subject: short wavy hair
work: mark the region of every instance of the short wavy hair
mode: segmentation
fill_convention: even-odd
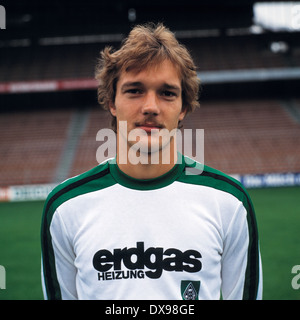
[[[98,87],[97,92],[99,104],[106,110],[109,110],[110,102],[114,102],[116,93],[116,84],[122,72],[127,72],[131,70],[140,71],[145,68],[152,65],[156,65],[167,59],[173,63],[178,70],[181,77],[182,93],[182,109],[188,113],[193,111],[200,105],[199,101],[200,81],[197,76],[196,67],[192,58],[186,47],[179,43],[172,32],[161,23],[157,24],[148,23],[148,24],[135,26],[123,42],[119,50],[115,51],[112,47],[108,46],[104,50],[100,52],[100,58],[96,67],[95,77],[98,81]],[[112,127],[116,132],[116,117],[112,118]]]

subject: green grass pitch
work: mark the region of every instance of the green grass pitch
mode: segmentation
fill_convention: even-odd
[[[300,290],[293,290],[291,283],[294,276],[291,272],[292,267],[300,264],[299,232],[300,222],[300,187],[288,188],[253,189],[249,191],[255,207],[260,236],[260,242],[263,266],[264,282],[264,299],[272,300],[276,299],[283,300],[287,299],[300,300]],[[6,290],[0,290],[0,300],[10,299],[14,300],[33,299],[43,299],[41,286],[40,267],[40,226],[43,201],[29,202],[0,203],[0,264],[6,268]]]

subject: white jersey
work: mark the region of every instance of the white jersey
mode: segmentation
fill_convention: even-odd
[[[136,299],[140,300],[183,299],[219,299],[221,294],[223,299],[260,299],[262,295],[262,282],[257,228],[254,210],[250,198],[240,183],[218,171],[204,166],[203,171],[199,164],[186,157],[181,157],[183,161],[163,176],[148,180],[137,180],[122,173],[113,159],[102,164],[83,174],[67,180],[53,190],[46,201],[42,224],[42,273],[45,299],[93,299],[113,300]]]

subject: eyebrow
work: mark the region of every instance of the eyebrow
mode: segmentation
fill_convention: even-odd
[[[142,87],[145,85],[142,82],[138,81],[134,82],[136,81],[131,82],[129,81],[130,82],[125,82],[121,87],[121,91],[123,91],[129,88],[136,87]],[[173,90],[179,93],[180,91],[181,93],[181,88],[179,86],[171,84],[165,83],[163,83],[161,87],[161,89]]]
[[[128,82],[124,83],[121,87],[121,91],[123,91],[129,88],[134,87],[139,87],[143,86],[143,83],[141,82]]]
[[[181,93],[181,88],[179,86],[166,83],[164,83],[162,87],[163,89],[172,90],[173,90],[179,93],[180,91]]]

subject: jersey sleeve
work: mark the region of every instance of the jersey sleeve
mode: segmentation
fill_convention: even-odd
[[[76,288],[76,269],[74,265],[75,256],[63,221],[57,209],[52,218],[50,226],[44,226],[49,230],[45,231],[48,235],[48,241],[42,241],[43,246],[42,251],[42,279],[44,298],[49,300],[56,299],[73,300],[77,299]]]
[[[252,243],[257,240],[252,238],[252,234],[253,232],[249,226],[249,215],[242,203],[238,207],[227,230],[224,242],[224,249],[222,257],[222,271],[221,275],[222,279],[222,296],[224,300],[258,299],[257,300],[262,299],[262,274],[260,258],[259,245],[258,243]],[[256,269],[256,272],[251,272],[251,269]],[[255,292],[253,288],[257,288]],[[256,247],[256,250],[252,249]]]

